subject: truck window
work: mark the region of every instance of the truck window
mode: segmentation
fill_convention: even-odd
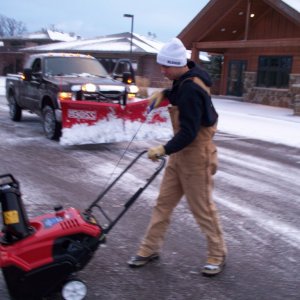
[[[119,76],[123,76],[121,75],[125,72],[131,72],[131,70],[129,62],[123,61],[125,62],[120,62],[117,66],[117,68],[115,70],[115,74]]]
[[[83,57],[49,57],[45,59],[45,74],[49,76],[76,75],[86,76],[90,75],[97,76],[105,76],[103,77],[109,76],[107,72],[101,64],[96,59],[92,59]]]
[[[38,73],[41,72],[41,60],[42,59],[38,58],[33,62],[32,68],[32,72],[34,73]]]

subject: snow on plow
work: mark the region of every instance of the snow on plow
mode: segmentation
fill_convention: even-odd
[[[63,145],[68,145],[98,143],[105,143],[129,141],[134,137],[138,140],[161,138],[168,138],[172,135],[172,131],[167,110],[168,101],[163,101],[159,108],[153,110],[148,113],[148,99],[135,99],[127,102],[126,106],[114,103],[97,102],[89,101],[61,101],[62,113],[62,136],[59,143]]]

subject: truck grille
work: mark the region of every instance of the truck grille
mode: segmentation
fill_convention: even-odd
[[[110,92],[92,93],[83,93],[81,97],[77,99],[84,100],[99,102],[108,102],[119,103],[120,101],[123,97],[123,93],[122,93],[115,91],[117,92]]]

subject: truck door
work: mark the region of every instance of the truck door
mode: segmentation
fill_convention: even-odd
[[[40,100],[39,102],[40,96],[40,87],[42,83],[42,71],[41,60],[42,59],[39,58],[35,59],[32,65],[32,74],[31,79],[27,81],[23,81],[23,94],[21,97],[21,102],[25,101],[26,105],[25,106],[30,110],[34,111],[38,111]]]

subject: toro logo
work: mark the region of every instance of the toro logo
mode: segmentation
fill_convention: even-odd
[[[96,111],[92,111],[80,110],[69,109],[68,112],[68,118],[78,119],[91,120],[95,120],[97,119],[97,115]]]

